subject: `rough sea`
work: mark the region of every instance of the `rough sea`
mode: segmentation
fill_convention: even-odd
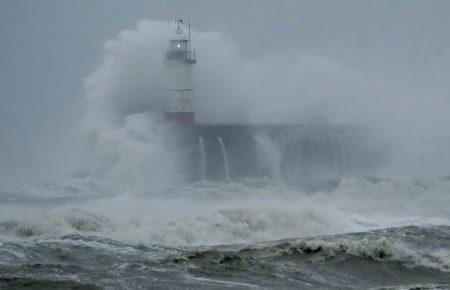
[[[70,179],[57,182],[32,183],[3,191],[0,196],[0,289],[316,289],[450,289],[450,178],[418,180],[406,179],[344,178],[314,184],[290,185],[263,179],[253,179],[223,183],[201,182],[169,189],[131,193],[111,193],[107,184],[85,179]]]

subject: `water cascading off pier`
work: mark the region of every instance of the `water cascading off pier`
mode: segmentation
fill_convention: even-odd
[[[192,80],[192,70],[197,61],[195,53],[191,48],[190,25],[186,36],[183,20],[176,20],[175,37],[169,41],[169,49],[166,55],[166,65],[171,77],[170,87],[166,89],[168,93],[168,103],[164,116],[176,144],[175,149],[180,155],[179,163],[187,180],[194,181],[205,179],[227,181],[251,177],[265,177],[291,182],[348,176],[355,174],[361,175],[368,173],[381,165],[383,159],[369,140],[369,134],[363,127],[349,125],[319,124],[289,124],[267,125],[227,124],[198,124],[194,110],[194,88]]]
[[[382,157],[372,145],[368,133],[364,128],[356,126],[334,125],[196,125],[194,126],[175,126],[171,128],[171,135],[175,141],[177,150],[182,155],[183,170],[188,180],[192,181],[205,179],[218,181],[237,180],[248,177],[268,178],[292,182],[301,181],[310,181],[355,175],[366,175],[382,165]],[[191,170],[196,167],[200,170]]]

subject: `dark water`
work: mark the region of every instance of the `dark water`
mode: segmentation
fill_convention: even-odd
[[[314,187],[291,187],[266,181],[249,181],[245,183],[201,183],[167,190],[144,193],[137,195],[91,195],[60,185],[52,194],[48,185],[43,186],[31,196],[3,193],[0,208],[0,289],[248,289],[252,288],[271,289],[450,289],[450,231],[448,201],[450,183],[447,179],[412,181],[361,179],[343,179]]]
[[[154,245],[150,246],[122,243],[109,239],[75,234],[53,239],[1,242],[0,287],[8,289],[24,287],[57,289],[62,288],[74,288],[93,289],[106,288],[125,289],[148,288],[234,288],[238,289],[257,288],[311,289],[348,288],[360,289],[390,287],[445,289],[450,287],[450,273],[448,252],[450,241],[450,226],[418,227],[411,226],[369,232],[287,240],[264,243],[201,247],[182,247],[174,248]]]

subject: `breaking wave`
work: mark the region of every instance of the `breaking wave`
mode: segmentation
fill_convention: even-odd
[[[58,237],[69,234],[95,235],[120,241],[175,246],[187,246],[261,242],[282,239],[336,234],[410,225],[449,225],[450,183],[449,179],[419,180],[385,180],[361,178],[348,178],[314,185],[290,186],[267,180],[249,180],[239,183],[219,183],[205,182],[171,189],[135,194],[120,194],[104,195],[104,188],[93,192],[92,187],[84,191],[79,189],[69,196],[65,191],[61,196],[55,195],[52,184],[49,196],[44,194],[45,190],[40,186],[40,201],[35,198],[29,202],[23,197],[17,200],[5,199],[0,208],[0,235],[6,238]]]
[[[10,278],[0,278],[0,285],[17,286],[26,282],[36,286],[71,285],[95,287],[145,288],[166,286],[181,287],[191,286],[205,288],[228,286],[234,288],[247,287],[292,289],[299,288],[366,288],[411,289],[418,286],[422,289],[447,289],[450,285],[450,252],[448,246],[450,239],[450,226],[418,227],[404,227],[355,233],[258,243],[189,247],[170,247],[123,243],[105,238],[72,234],[56,239],[36,240],[32,242],[20,241],[3,241],[0,248],[0,273],[8,274]],[[98,273],[107,278],[96,280]]]
[[[396,263],[408,268],[427,268],[450,273],[450,251],[442,245],[438,248],[430,249],[426,240],[420,249],[412,248],[405,239],[395,235],[400,233],[411,238],[425,232],[431,235],[427,238],[431,244],[436,242],[434,234],[445,231],[446,235],[445,241],[449,241],[450,228],[446,227],[421,228],[415,227],[391,228],[386,232],[373,232],[369,235],[362,238],[360,233],[330,237],[284,241],[275,243],[245,246],[233,251],[218,249],[212,249],[187,252],[180,256],[171,256],[166,259],[174,263],[200,261],[211,264],[240,263],[247,263],[251,260],[273,261],[298,259],[298,262],[323,263],[329,263],[335,260],[342,262],[349,260],[360,260],[383,263]],[[388,231],[394,235],[387,235]]]
[[[204,182],[173,188],[131,194],[109,191],[109,185],[79,180],[65,181],[60,184],[48,183],[32,184],[20,189],[20,194],[10,193],[0,195],[0,286],[15,288],[25,284],[40,287],[123,288],[165,288],[169,285],[175,288],[265,288],[296,289],[300,288],[329,289],[355,288],[362,289],[410,289],[416,287],[428,289],[445,289],[450,287],[450,223],[449,202],[450,182],[448,178],[420,180],[385,180],[373,178],[346,178],[339,180],[330,180],[314,184],[290,185],[263,179],[253,179],[226,183]],[[72,191],[64,191],[69,184]]]

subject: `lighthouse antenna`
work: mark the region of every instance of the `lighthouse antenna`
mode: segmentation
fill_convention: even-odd
[[[190,28],[190,20],[188,23],[188,38],[189,44],[191,39]]]

